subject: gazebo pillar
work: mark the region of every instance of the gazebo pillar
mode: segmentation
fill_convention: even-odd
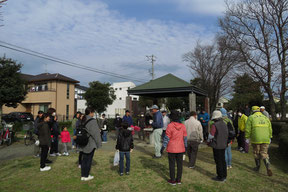
[[[192,111],[196,111],[196,94],[192,92],[189,94],[189,111],[191,112]]]

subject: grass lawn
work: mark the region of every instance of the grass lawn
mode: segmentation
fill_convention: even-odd
[[[268,178],[262,161],[260,173],[256,173],[252,170],[254,166],[253,154],[242,154],[234,149],[232,152],[233,156],[232,169],[228,170],[228,180],[224,183],[218,183],[210,179],[215,176],[216,170],[211,148],[204,148],[199,151],[195,169],[187,169],[187,157],[184,163],[182,181],[182,185],[172,186],[166,183],[166,179],[168,179],[169,174],[167,153],[160,159],[151,159],[153,149],[136,144],[136,148],[131,155],[131,171],[129,176],[125,175],[121,177],[118,174],[118,167],[112,167],[114,153],[113,150],[107,150],[104,148],[96,151],[92,167],[91,174],[95,176],[94,180],[86,182],[80,181],[80,170],[77,166],[77,161],[78,155],[72,152],[69,157],[63,157],[51,158],[54,162],[50,171],[44,172],[39,172],[39,158],[27,157],[14,160],[4,161],[0,163],[0,192],[9,191],[75,191],[204,191],[254,191],[288,191],[288,164],[282,159],[277,158],[277,145],[271,145],[271,157],[273,176]]]

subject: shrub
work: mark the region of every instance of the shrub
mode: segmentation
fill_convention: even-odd
[[[277,135],[278,137],[281,131],[282,126],[287,124],[285,123],[287,122],[281,121],[273,121],[271,122],[273,131],[273,135],[277,137]]]
[[[110,130],[115,130],[114,122],[115,118],[110,118],[108,119],[107,120],[107,125],[109,130],[112,131]]]
[[[279,136],[279,149],[281,154],[287,157],[288,157],[288,146],[287,148],[288,144],[288,125],[283,125],[281,129],[281,132]]]

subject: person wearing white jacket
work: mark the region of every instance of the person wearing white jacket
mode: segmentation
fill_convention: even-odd
[[[197,114],[195,111],[191,111],[193,112],[190,112],[190,118],[184,122],[187,132],[187,149],[186,151],[189,159],[189,163],[188,168],[192,168],[191,169],[195,168],[196,159],[198,150],[199,144],[203,142],[203,129],[201,124],[200,121],[197,120]]]

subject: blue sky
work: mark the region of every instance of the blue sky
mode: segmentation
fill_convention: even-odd
[[[183,54],[193,49],[197,41],[201,41],[205,43],[210,43],[218,29],[217,24],[217,19],[225,9],[224,0],[60,0],[35,0],[31,1],[23,0],[10,0],[2,7],[4,27],[0,27],[0,40],[63,59],[95,68],[130,76],[132,78],[150,79],[148,71],[151,66],[145,55],[156,55],[155,69],[156,77],[171,73],[188,81],[193,77],[182,58]],[[65,66],[45,60],[29,56],[2,48],[0,48],[0,55],[5,55],[14,59],[23,64],[22,73],[37,74],[47,71],[51,73],[60,73],[78,80],[85,86],[91,81],[98,80],[104,82],[120,82],[125,80]]]

